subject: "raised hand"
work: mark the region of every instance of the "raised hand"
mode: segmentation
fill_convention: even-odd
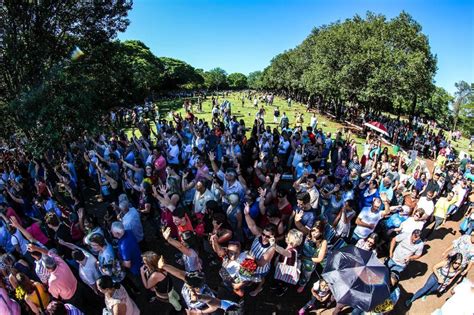
[[[9,218],[12,226],[16,228],[19,228],[17,227],[21,226],[18,221],[16,217],[13,216]]]
[[[275,182],[279,182],[281,178],[281,174],[280,173],[276,173],[278,174],[275,174],[274,180]]]
[[[160,185],[159,187],[159,191],[162,195],[166,195],[167,193],[167,187],[164,185]]]
[[[210,161],[214,161],[215,160],[215,156],[214,152],[209,152],[208,156]]]
[[[158,264],[158,266],[156,266],[160,269],[163,269],[165,265],[165,262],[163,257],[162,255],[159,259]]]
[[[261,186],[259,189],[258,187],[258,192],[261,198],[265,198],[266,194],[266,189],[262,189]]]
[[[273,237],[269,238],[269,240],[270,246],[274,246],[276,242],[275,238]]]
[[[300,221],[302,220],[304,213],[304,211],[300,210],[297,213],[296,211],[295,217],[295,221],[299,222]]]
[[[167,227],[162,233],[165,240],[168,241],[168,240],[170,236],[171,231],[170,227]]]

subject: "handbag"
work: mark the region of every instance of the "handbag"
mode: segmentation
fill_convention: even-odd
[[[295,249],[289,249],[293,252],[295,259],[293,265],[287,265],[288,256],[284,258],[283,262],[278,262],[276,266],[274,278],[281,281],[294,285],[299,281],[301,271],[300,268],[301,262],[297,257],[297,253]]]
[[[460,231],[464,233],[468,230],[470,223],[470,219],[471,218],[467,217],[461,222],[460,227]]]

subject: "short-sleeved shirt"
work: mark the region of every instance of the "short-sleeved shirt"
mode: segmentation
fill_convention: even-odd
[[[123,216],[122,221],[123,224],[126,230],[131,230],[137,241],[137,242],[141,242],[142,241],[144,236],[142,223],[141,222],[140,215],[136,209],[132,207],[130,207],[127,213]]]
[[[423,197],[427,195],[427,193],[431,191],[435,193],[438,193],[440,189],[439,184],[435,181],[432,179],[430,179],[427,184],[427,185],[426,189],[422,195]]]
[[[91,254],[86,251],[83,251],[84,254],[86,258],[85,257],[86,261],[85,265],[79,264],[79,275],[83,282],[91,286],[95,284],[96,280],[100,277],[100,273],[97,268],[97,259]]]
[[[427,200],[427,198],[425,197],[421,197],[418,202],[417,204],[417,208],[422,208],[427,216],[431,216],[433,214],[435,206],[434,207],[434,202],[431,200]]]
[[[300,222],[302,224],[307,228],[310,229],[314,226],[313,225],[317,218],[316,210],[314,209],[310,209],[306,211],[303,211],[303,216]],[[295,213],[301,210],[299,207],[297,207],[294,209]]]
[[[381,219],[382,217],[382,213],[381,211],[373,212],[370,207],[366,207],[361,210],[361,211],[358,217],[359,219],[368,224],[373,224],[374,228],[370,228],[364,227],[357,225],[354,231],[355,234],[360,238],[364,238],[368,237],[369,234],[373,232],[375,228],[378,223]]]
[[[54,258],[56,263],[56,267],[54,271],[52,271],[48,280],[48,289],[52,296],[56,298],[60,298],[64,300],[68,300],[73,297],[77,289],[77,281],[74,275],[68,265],[62,259],[55,255],[51,254]]]
[[[395,239],[398,243],[394,251],[392,259],[397,265],[404,267],[407,265],[406,261],[410,256],[417,255],[421,255],[423,250],[424,244],[421,240],[416,243],[411,242],[411,235],[404,233],[399,235]]]
[[[119,258],[123,261],[130,261],[131,265],[130,269],[131,273],[135,275],[139,275],[142,262],[140,249],[138,244],[132,232],[127,230],[126,230],[123,236],[118,241],[118,250]]]

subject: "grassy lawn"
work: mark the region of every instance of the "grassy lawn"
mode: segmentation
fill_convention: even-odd
[[[290,122],[290,126],[294,126],[296,114],[304,113],[304,122],[303,126],[309,125],[312,113],[306,112],[306,106],[298,102],[292,101],[292,106],[288,107],[286,99],[275,96],[273,106],[265,106],[266,112],[265,118],[266,124],[271,126],[272,128],[278,126],[273,121],[273,111],[274,107],[279,107],[281,115],[285,112],[288,117]],[[219,96],[219,103],[226,99],[231,102],[231,106],[232,114],[236,116],[238,120],[243,119],[247,127],[252,127],[257,109],[253,107],[253,102],[246,99],[243,107],[241,103],[241,98],[242,94],[239,92],[235,92],[226,97]],[[178,99],[160,101],[156,103],[161,117],[171,119],[171,112],[176,111],[184,114],[183,104],[184,99]],[[345,126],[340,123],[330,119],[328,116],[318,113],[318,127],[322,128],[324,132],[330,132],[334,135],[338,131],[344,131]],[[210,96],[203,103],[203,111],[197,114],[197,98],[192,98],[193,108],[193,113],[199,118],[203,118],[210,123],[212,116],[211,112],[212,108],[212,102]],[[469,139],[463,137],[460,141],[453,142],[454,147],[458,150],[468,152]],[[354,134],[352,136],[356,141],[358,145],[358,154],[362,154],[364,139]],[[389,146],[389,152],[393,153],[391,146]],[[263,104],[259,102],[258,108]]]

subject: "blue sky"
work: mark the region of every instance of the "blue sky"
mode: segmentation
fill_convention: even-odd
[[[356,14],[364,16],[367,10],[392,18],[404,10],[422,25],[424,33],[428,35],[432,51],[438,57],[438,70],[435,79],[437,84],[452,93],[455,91],[454,83],[460,80],[474,83],[474,1],[408,0],[275,0],[232,1],[227,0],[134,0],[134,6],[129,15],[131,23],[126,32],[119,36],[120,40],[135,39],[143,41],[156,55],[177,58],[185,61],[197,68],[208,70],[215,67],[221,67],[229,73],[236,72],[248,73],[257,70],[263,70],[269,63],[273,56],[302,42],[314,27],[349,18]]]

